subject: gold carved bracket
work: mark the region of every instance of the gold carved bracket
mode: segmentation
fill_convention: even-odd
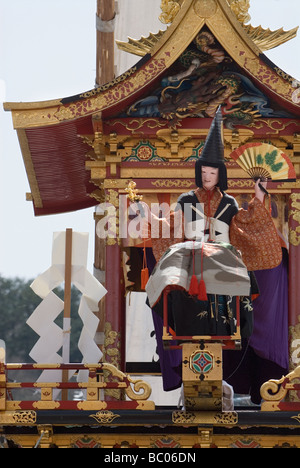
[[[262,385],[261,390],[261,395],[264,401],[261,408],[262,411],[280,411],[284,401],[288,397],[289,392],[293,392],[298,390],[299,384],[298,384],[300,377],[300,365],[297,368],[286,376],[283,377],[279,380],[270,380]],[[299,410],[299,402],[289,403],[289,410],[292,410],[291,406],[295,408],[295,411]]]
[[[291,208],[289,212],[290,229],[289,232],[289,242],[294,246],[299,246],[300,244],[300,193],[292,193],[290,197],[291,203]],[[299,225],[295,226],[295,224],[296,223]]]

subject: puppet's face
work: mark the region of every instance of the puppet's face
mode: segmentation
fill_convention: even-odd
[[[219,180],[219,168],[215,168],[207,166],[202,166],[202,184],[203,188],[207,190],[211,190],[218,184]]]

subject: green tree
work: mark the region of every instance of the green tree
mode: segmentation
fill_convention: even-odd
[[[29,353],[39,337],[26,323],[31,314],[40,303],[41,299],[34,293],[30,287],[32,280],[23,280],[19,278],[5,278],[0,275],[0,339],[4,340],[6,344],[6,362],[30,362]],[[80,362],[82,357],[77,345],[82,327],[82,322],[77,312],[81,297],[81,293],[72,285],[71,308],[71,352],[70,362]],[[62,300],[64,295],[63,288],[58,288],[54,291]],[[62,327],[63,312],[55,322]]]

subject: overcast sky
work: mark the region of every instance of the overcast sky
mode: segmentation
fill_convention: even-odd
[[[69,214],[34,218],[32,204],[25,201],[25,194],[30,191],[16,134],[13,129],[10,112],[3,112],[2,102],[37,101],[66,97],[92,89],[95,82],[96,39],[95,24],[96,0],[0,0],[0,215],[1,224],[0,237],[0,274],[6,277],[34,278],[50,266],[52,237],[54,231],[62,231],[69,227],[76,231],[90,232],[89,270],[92,272],[94,240],[93,208]],[[125,40],[127,36],[138,38],[151,32],[156,32],[164,27],[157,20],[161,0],[119,0],[121,16],[118,20],[116,39]],[[300,25],[300,0],[251,0],[251,23],[254,27],[261,24],[264,28],[276,29],[282,27],[286,30]],[[287,73],[300,81],[300,64],[299,60],[300,37],[265,54]],[[121,67],[132,66],[132,60],[127,62],[122,55]],[[156,18],[151,18],[149,13],[153,14]]]

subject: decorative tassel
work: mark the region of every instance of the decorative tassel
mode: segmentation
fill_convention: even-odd
[[[206,290],[206,286],[203,277],[203,259],[204,253],[203,248],[204,250],[204,245],[202,242],[201,257],[201,279],[199,283],[198,294],[198,299],[201,301],[207,301],[208,299]]]
[[[193,296],[197,296],[198,294],[198,280],[196,275],[194,274],[193,273],[191,280],[189,290],[189,294]]]
[[[206,286],[204,281],[202,278],[199,283],[198,294],[198,299],[201,301],[207,301],[208,299],[206,290]]]
[[[196,275],[195,274],[195,254],[194,247],[193,248],[193,276],[192,274],[189,290],[189,294],[192,296],[197,296],[198,294],[198,280]],[[194,246],[194,242],[193,241],[193,246]]]
[[[149,278],[149,272],[148,268],[145,268],[141,270],[141,289],[144,290],[145,290],[145,288]]]
[[[141,272],[141,289],[144,291],[149,278],[149,271],[147,267],[146,247],[146,242],[144,238],[143,258],[143,266]]]

